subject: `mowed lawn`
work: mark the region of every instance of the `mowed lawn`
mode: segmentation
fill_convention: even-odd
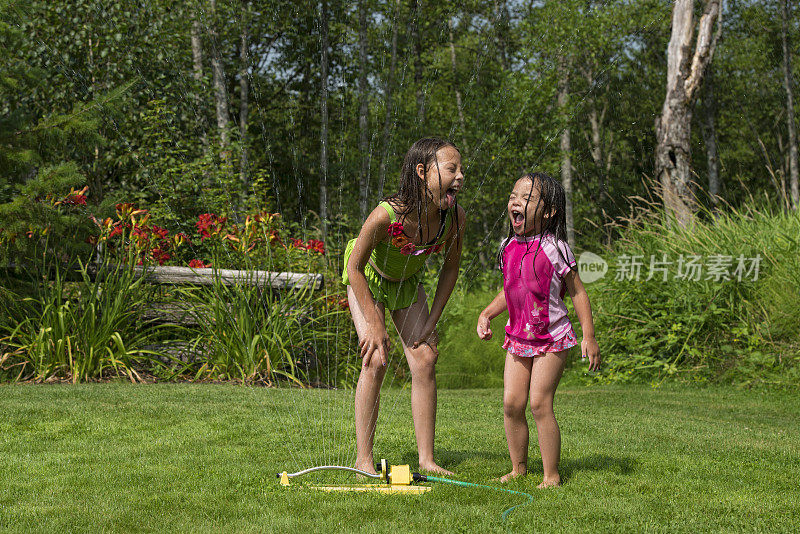
[[[335,532],[356,530],[370,532],[435,532],[534,531],[597,532],[800,531],[800,394],[670,386],[656,389],[645,386],[565,388],[558,391],[556,408],[563,438],[561,471],[565,484],[557,490],[536,490],[542,473],[535,436],[531,445],[531,475],[505,487],[534,494],[534,503],[514,510],[504,526],[499,514],[525,498],[486,490],[437,485],[425,496],[326,494],[306,486],[321,482],[362,482],[348,475],[309,476],[288,489],[279,486],[274,474],[327,462],[350,462],[353,458],[352,391],[282,390],[222,385],[162,385],[90,384],[86,386],[0,386],[0,530],[48,532],[91,531]],[[502,425],[502,391],[494,390],[440,390],[436,457],[462,480],[489,485],[510,468]],[[375,457],[415,465],[416,455],[407,389],[384,391]]]

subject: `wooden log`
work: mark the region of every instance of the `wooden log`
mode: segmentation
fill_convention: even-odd
[[[202,285],[213,285],[216,276],[226,285],[240,284],[245,285],[254,285],[276,289],[288,289],[301,288],[308,284],[314,291],[322,288],[324,278],[322,274],[308,273],[279,272],[252,270],[218,269],[210,268],[196,269],[188,267],[170,266],[134,266],[134,273],[140,276],[144,276],[146,281],[154,284],[175,285],[187,284]],[[116,270],[117,265],[107,264],[99,267],[95,264],[90,264],[86,268],[91,280],[95,280],[98,275],[103,276],[103,271],[107,272]],[[62,268],[61,274],[66,280],[75,281],[83,280],[78,268]],[[0,271],[11,272],[21,267],[13,262],[5,266],[0,266]],[[54,267],[49,273],[49,280],[54,279],[55,275]]]
[[[134,272],[145,277],[145,280],[151,283],[177,285],[183,284],[210,285],[217,279],[226,285],[242,284],[279,289],[299,288],[308,285],[316,291],[322,288],[323,274],[280,272],[263,271],[253,270],[215,269],[211,268],[197,269],[188,267],[170,266],[136,266]]]

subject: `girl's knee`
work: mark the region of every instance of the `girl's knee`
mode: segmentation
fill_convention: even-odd
[[[438,360],[438,353],[428,345],[423,345],[415,349],[407,348],[406,353],[412,374],[433,374],[435,371],[435,365]]]
[[[508,418],[518,418],[524,416],[525,406],[525,398],[518,398],[511,395],[504,395],[504,415]]]
[[[532,396],[530,400],[530,408],[534,417],[546,416],[552,414],[553,414],[553,402],[552,398],[546,397],[540,397]]]
[[[369,364],[365,367],[363,367],[361,372],[367,379],[374,380],[382,380],[386,372],[386,367],[380,357],[376,354],[371,357]]]

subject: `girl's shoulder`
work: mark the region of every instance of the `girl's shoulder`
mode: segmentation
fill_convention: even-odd
[[[381,203],[373,209],[363,224],[362,228],[373,230],[381,230],[385,231],[395,219],[392,213],[389,212]]]

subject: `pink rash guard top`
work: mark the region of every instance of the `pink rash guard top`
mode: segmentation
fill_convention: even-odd
[[[531,237],[515,236],[505,241],[502,256],[502,267],[505,297],[510,318],[505,329],[508,340],[534,346],[551,345],[571,332],[572,328],[563,299],[566,289],[563,283],[564,275],[577,263],[568,244],[550,235],[536,235]]]

